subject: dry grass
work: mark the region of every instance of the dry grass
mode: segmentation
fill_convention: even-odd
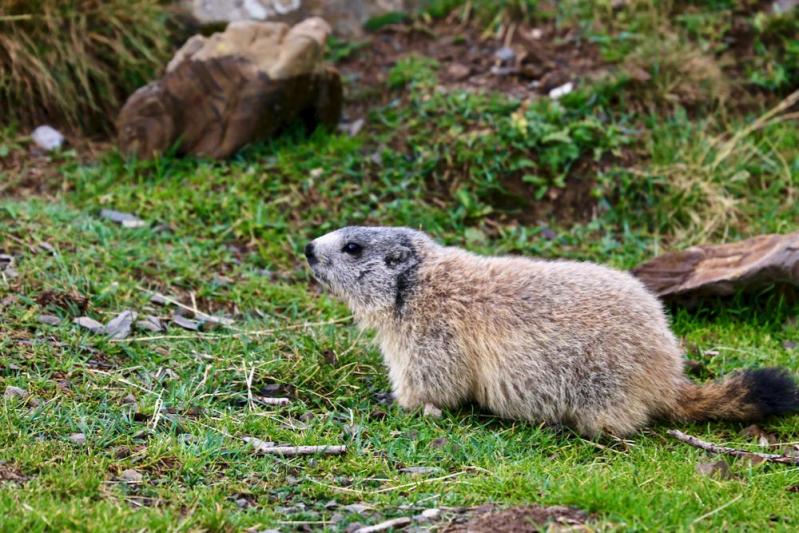
[[[661,39],[644,41],[625,61],[625,69],[629,72],[643,73],[646,78],[635,80],[636,100],[648,102],[655,106],[676,105],[691,107],[707,103],[714,104],[723,103],[730,94],[729,84],[716,60],[712,56],[703,53],[696,48],[680,39],[676,34],[664,32]]]
[[[33,0],[4,0],[0,16],[0,98],[5,103],[0,109],[0,122],[17,123],[28,126],[46,122],[90,132],[109,129],[120,105],[131,91],[149,80],[167,59],[171,51],[170,17],[167,7],[157,0]]]

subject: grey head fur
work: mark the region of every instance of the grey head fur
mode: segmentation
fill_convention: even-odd
[[[401,316],[404,304],[415,285],[415,276],[425,249],[437,245],[423,233],[409,228],[395,227],[375,227],[349,226],[326,234],[310,242],[305,249],[306,257],[316,279],[334,294],[344,300],[358,317],[369,318],[388,312]]]

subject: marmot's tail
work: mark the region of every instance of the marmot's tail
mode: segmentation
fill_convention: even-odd
[[[738,421],[755,421],[774,415],[781,415],[799,411],[799,388],[787,370],[779,368],[764,368],[736,372],[719,381],[702,385],[686,384],[672,418],[687,421],[723,420]]]

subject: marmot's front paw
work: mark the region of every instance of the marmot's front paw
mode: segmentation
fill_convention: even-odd
[[[428,416],[434,418],[439,418],[443,415],[441,409],[430,403],[425,403],[423,412],[424,416]]]

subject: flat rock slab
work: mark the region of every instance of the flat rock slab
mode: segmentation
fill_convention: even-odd
[[[657,257],[636,267],[632,271],[648,288],[661,298],[668,299],[708,295],[727,296],[743,289],[756,288],[775,283],[799,286],[799,232],[784,235],[768,234],[729,244],[695,246],[680,252],[668,253]]]

